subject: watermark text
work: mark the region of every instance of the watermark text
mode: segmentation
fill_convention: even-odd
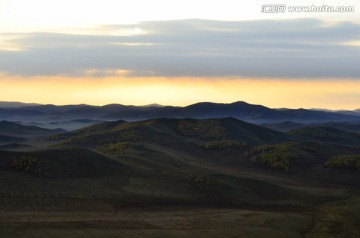
[[[287,12],[292,13],[307,13],[305,12],[314,13],[322,13],[320,12],[329,13],[345,13],[354,12],[355,8],[354,6],[337,6],[323,5],[319,6],[315,5],[299,6],[288,6],[285,4],[263,4],[261,8],[261,12],[264,13],[283,13]]]

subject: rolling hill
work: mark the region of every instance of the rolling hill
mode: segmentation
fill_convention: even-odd
[[[319,141],[327,143],[340,144],[350,146],[359,146],[360,144],[360,135],[355,133],[348,132],[331,127],[321,126],[307,126],[309,127],[305,127],[297,129],[292,130],[288,132],[289,135],[296,136],[310,140]]]
[[[263,127],[252,124],[233,118],[209,119],[178,119],[160,118],[134,122],[117,121],[102,123],[60,135],[56,140],[62,145],[74,145],[98,151],[117,158],[130,157],[137,157],[132,161],[138,161],[138,166],[146,164],[154,169],[163,167],[167,169],[172,168],[178,159],[176,155],[180,155],[184,158],[190,158],[194,161],[212,163],[216,165],[244,168],[260,169],[267,167],[275,170],[296,173],[304,173],[306,168],[316,168],[312,173],[316,177],[317,170],[326,171],[323,167],[326,162],[334,156],[359,153],[359,147],[360,137],[355,134],[328,127],[305,127],[293,130],[285,134]],[[153,159],[158,162],[153,163]]]
[[[25,139],[23,138],[21,138],[12,136],[0,135],[0,143],[2,143],[7,142],[5,143],[19,142]]]
[[[262,124],[262,126],[263,126],[270,129],[282,132],[286,132],[291,130],[301,128],[306,126],[306,124],[299,123],[290,121],[284,121],[282,122],[270,124]]]
[[[288,120],[306,123],[320,122],[335,121],[357,121],[358,116],[342,114],[337,112],[321,111],[302,109],[282,109],[284,110],[279,110],[284,114],[289,118],[291,118]]]
[[[321,126],[330,127],[345,131],[349,132],[354,133],[360,134],[360,124],[356,123],[349,123],[331,122],[327,122],[329,123],[324,123],[320,124]]]
[[[135,122],[127,122],[123,121],[109,122],[102,123],[75,131],[63,135],[68,140],[67,144],[88,145],[97,145],[109,142],[114,143],[124,141],[150,141],[155,143],[166,144],[173,143],[171,144],[182,143],[186,140],[201,141],[232,140],[243,142],[250,144],[276,143],[290,140],[290,136],[262,127],[232,118],[210,119],[177,119],[163,118],[161,119],[153,119]]]
[[[58,133],[62,133],[65,131],[60,129],[52,130],[46,129],[34,126],[27,126],[19,124],[14,122],[4,121],[0,121],[0,135],[3,136],[21,137],[22,138],[27,137],[25,138],[32,137],[47,136]]]

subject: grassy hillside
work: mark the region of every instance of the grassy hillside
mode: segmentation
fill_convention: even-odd
[[[356,195],[343,200],[334,202],[326,203],[316,207],[314,210],[314,218],[318,221],[314,224],[314,228],[309,232],[308,237],[312,238],[323,237],[335,238],[337,237],[356,238],[360,236],[360,204],[360,197]]]
[[[82,177],[103,176],[111,172],[115,172],[122,168],[122,164],[103,155],[85,149],[75,148],[66,148],[62,149],[56,149],[40,151],[26,152],[0,151],[0,170],[9,171],[18,171],[42,177]]]

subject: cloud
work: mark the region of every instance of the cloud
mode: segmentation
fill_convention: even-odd
[[[241,77],[292,78],[360,78],[360,70],[356,62],[360,62],[360,46],[346,43],[360,41],[360,25],[349,22],[342,22],[330,25],[323,21],[312,19],[253,21],[222,21],[194,20],[183,20],[144,22],[132,25],[107,25],[77,34],[71,33],[43,33],[9,34],[7,44],[22,50],[12,51],[0,47],[0,71],[10,74],[27,76],[42,75],[63,75],[74,76],[94,70],[100,77],[103,70],[106,74],[120,70],[130,76],[195,77],[220,77],[237,76]]]

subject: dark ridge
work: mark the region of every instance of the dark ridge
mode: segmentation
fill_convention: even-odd
[[[138,106],[115,104],[111,104],[103,106],[95,106],[82,104],[80,105],[69,105],[59,106],[51,105],[29,106],[14,108],[0,108],[0,119],[11,120],[34,120],[34,119],[46,121],[62,120],[67,121],[77,119],[86,119],[99,120],[103,119],[112,120],[126,120],[130,121],[164,117],[175,118],[196,118],[200,119],[213,118],[233,117],[251,122],[264,124],[269,123],[287,121],[301,122],[306,124],[333,121],[341,122],[346,121],[351,122],[360,122],[360,114],[355,113],[344,113],[332,111],[299,109],[273,109],[260,105],[255,105],[240,101],[232,103],[220,103],[202,102],[183,107],[163,106]]]

